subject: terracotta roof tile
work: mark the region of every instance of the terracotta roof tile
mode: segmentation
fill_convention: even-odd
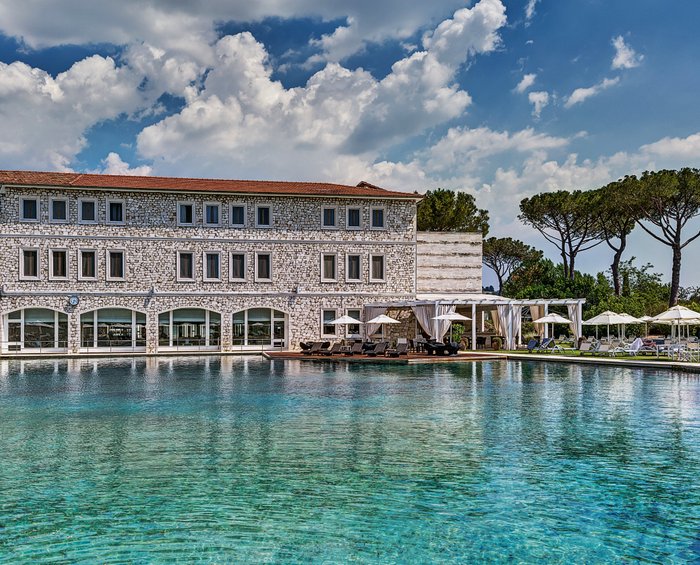
[[[330,196],[370,197],[383,198],[420,199],[419,195],[410,193],[386,190],[362,181],[356,186],[327,183],[211,179],[162,177],[150,176],[133,176],[27,171],[6,171],[0,171],[0,185],[27,185],[31,186],[95,188],[132,190],[177,191],[219,193]]]

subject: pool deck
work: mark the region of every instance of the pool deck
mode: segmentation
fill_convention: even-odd
[[[308,355],[301,352],[263,352],[263,357],[272,360],[292,360],[314,362],[363,363],[416,364],[455,363],[500,360],[527,361],[538,361],[592,365],[602,365],[700,373],[700,363],[695,363],[675,361],[639,360],[635,359],[553,355],[549,354],[525,354],[498,352],[480,352],[464,351],[456,355],[450,356],[440,356],[410,353],[406,356],[396,357],[370,357],[363,355],[346,356],[342,355]]]
[[[506,359],[506,354],[488,353],[461,352],[457,355],[443,356],[411,353],[397,357],[372,357],[364,355],[354,355],[350,356],[342,355],[310,355],[299,352],[264,352],[263,357],[272,360],[291,360],[315,362],[360,363],[381,363],[411,365],[416,364],[457,363],[501,359]]]

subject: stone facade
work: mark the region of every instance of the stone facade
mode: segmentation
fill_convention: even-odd
[[[417,232],[417,293],[438,293],[447,295],[451,294],[482,293],[482,235],[477,233],[443,232]]]
[[[201,308],[221,313],[221,350],[232,351],[232,313],[251,308],[271,308],[287,313],[287,347],[294,347],[299,341],[320,339],[322,309],[336,309],[339,315],[371,301],[411,299],[416,294],[416,199],[372,197],[264,196],[240,194],[62,188],[57,189],[5,186],[0,199],[0,308],[4,323],[0,325],[0,341],[7,342],[7,313],[26,308],[46,308],[68,313],[68,353],[77,353],[80,348],[80,314],[100,308],[121,307],[146,313],[146,352],[158,352],[158,314],[178,308]],[[26,280],[20,271],[23,249],[37,249],[40,260],[37,280]],[[65,280],[52,280],[49,258],[52,250],[68,251],[68,272]],[[79,274],[80,250],[97,251],[97,272],[94,280],[82,280]],[[108,251],[124,251],[125,269],[123,280],[108,280]],[[193,252],[195,264],[193,281],[178,281],[178,252]],[[255,253],[270,253],[272,261],[272,280],[264,282],[255,279]],[[204,252],[220,252],[220,280],[208,281],[204,278]],[[35,222],[20,221],[22,198],[39,199],[39,219]],[[230,253],[246,255],[246,275],[243,281],[231,280]],[[96,201],[97,223],[80,223],[78,207],[81,199]],[[346,281],[346,258],[348,254],[361,256],[361,274],[358,282]],[[322,281],[322,254],[336,254],[336,281]],[[123,201],[124,224],[113,225],[106,222],[109,201]],[[68,217],[66,222],[52,222],[50,208],[52,200],[67,199]],[[203,226],[204,205],[220,204],[220,226]],[[178,203],[192,203],[194,214],[193,226],[178,225]],[[231,227],[230,212],[232,204],[246,206],[246,227]],[[384,256],[384,280],[370,280],[371,256]],[[256,227],[256,207],[270,207],[271,226]],[[361,228],[347,229],[346,218],[348,208],[360,208]],[[334,208],[338,227],[332,229],[322,228],[322,209]],[[373,229],[370,224],[373,209],[383,209],[385,228]],[[79,303],[71,307],[69,298],[77,295]]]

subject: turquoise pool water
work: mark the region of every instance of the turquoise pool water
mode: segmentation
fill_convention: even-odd
[[[264,361],[256,358],[178,358],[150,360],[15,362],[0,365],[0,562],[326,562],[428,563],[437,562],[684,562],[700,560],[700,376],[524,362],[421,366],[339,366]]]

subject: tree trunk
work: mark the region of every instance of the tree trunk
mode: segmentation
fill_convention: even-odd
[[[502,276],[500,272],[496,272],[499,287],[498,290],[497,295],[501,295],[502,293],[503,285],[503,281]]]
[[[564,271],[564,278],[567,279],[569,278],[569,270],[568,257],[563,248],[561,251],[562,262]]]
[[[672,246],[673,254],[672,276],[670,293],[669,306],[674,306],[678,303],[680,284],[679,285],[680,278],[682,249],[680,243],[676,243]]]
[[[621,296],[621,285],[619,268],[621,260],[621,257],[625,249],[626,245],[626,238],[620,238],[620,247],[615,250],[614,258],[611,267],[612,276],[613,280],[615,296]]]
[[[574,282],[575,276],[575,254],[572,254],[570,258],[569,273],[569,279]]]

